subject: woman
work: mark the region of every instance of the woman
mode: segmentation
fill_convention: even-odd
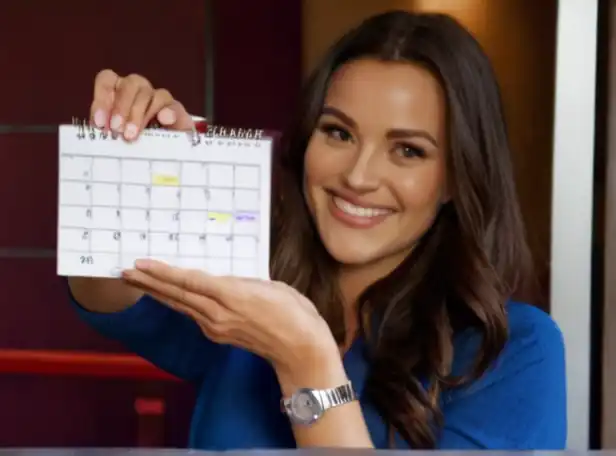
[[[199,387],[189,446],[202,449],[322,447],[395,447],[454,449],[563,449],[566,435],[564,352],[560,330],[544,312],[509,299],[527,277],[529,257],[515,191],[499,92],[490,64],[477,43],[461,26],[447,16],[392,12],[370,18],[335,44],[308,81],[296,128],[291,131],[279,163],[281,180],[276,206],[271,282],[214,276],[141,260],[119,280],[70,278],[70,288],[79,313],[88,323],[178,377],[194,382]],[[101,127],[116,130],[132,141],[152,118],[174,129],[192,128],[191,118],[166,90],[154,90],[142,76],[120,77],[106,70],[97,77],[91,120]]]

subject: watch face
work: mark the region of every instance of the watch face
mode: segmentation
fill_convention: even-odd
[[[291,410],[295,418],[299,421],[309,423],[319,418],[323,411],[320,403],[311,390],[300,390],[293,398],[291,404]]]

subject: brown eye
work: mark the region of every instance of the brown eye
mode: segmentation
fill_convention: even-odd
[[[416,146],[408,144],[400,144],[396,149],[396,153],[402,158],[407,158],[422,157],[426,156],[424,150]]]
[[[345,142],[349,141],[353,138],[350,133],[344,129],[338,126],[330,124],[325,124],[320,127],[320,129],[327,137],[337,141]]]

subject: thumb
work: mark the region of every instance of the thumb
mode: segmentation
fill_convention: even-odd
[[[174,130],[187,131],[193,130],[194,126],[194,122],[191,115],[187,113],[187,112],[183,105],[179,101],[174,101],[173,103],[160,110],[157,115],[157,119],[160,124],[166,128]]]

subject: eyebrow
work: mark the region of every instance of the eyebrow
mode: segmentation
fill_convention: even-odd
[[[388,139],[404,139],[416,137],[424,138],[436,147],[439,147],[438,143],[434,137],[424,130],[408,129],[389,129],[386,135]],[[325,105],[321,111],[321,115],[329,115],[337,118],[351,128],[357,128],[357,123],[348,115],[339,109],[331,106]]]

